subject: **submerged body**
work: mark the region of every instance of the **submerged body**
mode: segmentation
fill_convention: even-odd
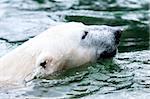
[[[120,30],[112,28],[113,27],[103,26],[88,26],[81,23],[69,22],[71,23],[67,23],[60,25],[52,27],[39,35],[31,39],[12,51],[4,56],[0,58],[0,81],[19,81],[30,80],[35,77],[44,77],[49,75],[55,72],[73,67],[78,66],[91,62],[95,62],[99,59],[101,58],[112,57],[116,54],[117,44],[118,46],[118,41],[120,37]]]

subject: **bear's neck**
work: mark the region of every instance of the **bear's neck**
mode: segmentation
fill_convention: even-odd
[[[7,54],[1,58],[0,59],[0,81],[12,80],[16,81],[17,80],[21,80],[25,79],[25,77],[31,73],[34,67],[35,66],[30,66],[31,64],[33,65],[35,64],[35,60],[32,60],[36,57],[36,53],[33,52],[35,51],[31,51],[35,49],[31,49],[31,47],[25,45],[27,44],[25,44],[21,46],[20,46],[14,50],[9,53],[10,54]],[[30,52],[32,53],[29,53]]]

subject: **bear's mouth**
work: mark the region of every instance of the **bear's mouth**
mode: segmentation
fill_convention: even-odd
[[[102,52],[99,56],[98,59],[99,60],[102,58],[111,58],[115,56],[117,52],[117,49],[116,49],[112,51],[111,52],[107,51]]]

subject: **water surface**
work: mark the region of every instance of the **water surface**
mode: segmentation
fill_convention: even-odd
[[[51,26],[57,24],[61,22],[68,22],[72,21],[81,22],[88,25],[107,25],[117,27],[121,27],[125,29],[125,30],[122,36],[118,54],[111,60],[102,60],[95,64],[89,64],[85,66],[78,68],[74,68],[63,72],[59,75],[45,79],[35,80],[30,84],[27,87],[10,89],[4,90],[0,89],[0,98],[34,98],[38,97],[49,98],[71,98],[98,99],[96,98],[105,99],[136,99],[147,98],[150,94],[150,61],[149,38],[150,40],[149,31],[149,18],[150,14],[149,5],[149,0],[1,0],[0,3],[0,56],[1,56],[7,53],[29,39],[37,35]]]

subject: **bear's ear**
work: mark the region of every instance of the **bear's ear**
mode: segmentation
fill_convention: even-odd
[[[43,67],[45,70],[47,62],[45,59],[45,61],[40,63],[39,65]]]
[[[45,69],[47,66],[47,65],[52,63],[53,59],[49,53],[43,53],[39,55],[36,61],[36,66],[40,66]]]
[[[47,58],[43,58],[45,59],[39,63],[39,67],[40,66],[45,69],[46,67],[46,65],[51,64],[52,60],[52,58],[50,57],[45,57]]]

